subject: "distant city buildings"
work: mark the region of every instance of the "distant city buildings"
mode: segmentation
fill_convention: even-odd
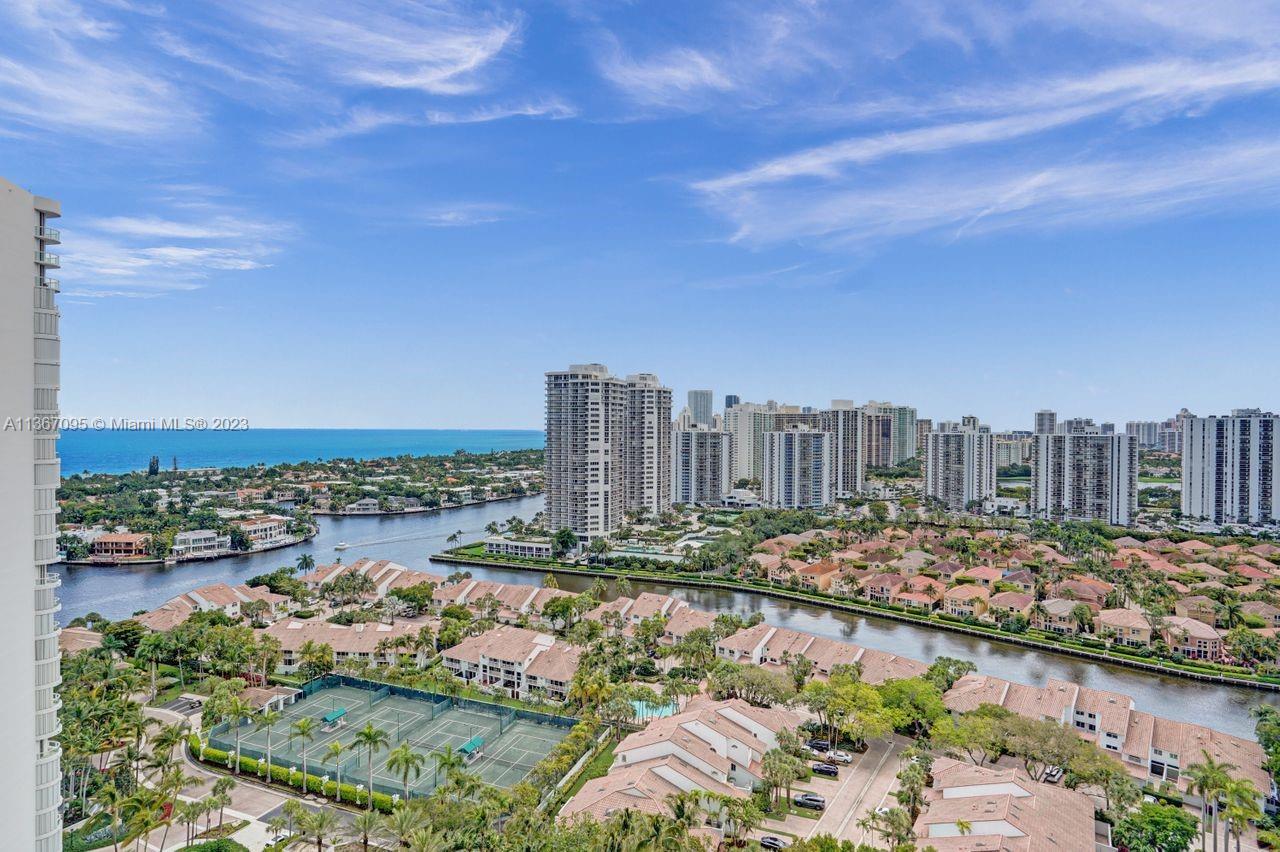
[[[1037,434],[1034,439],[1030,516],[1053,521],[1076,520],[1082,521],[1097,520],[1114,525],[1129,526],[1137,513],[1137,442],[1127,435],[1103,435],[1096,426],[1089,431],[1068,431],[1060,426],[1056,434]]]
[[[727,394],[724,399],[724,407],[725,413],[734,406],[738,405],[741,401],[740,397],[735,394]]]
[[[712,426],[713,410],[713,391],[709,389],[689,390],[687,396],[688,406],[692,420],[692,424],[708,427]]]
[[[899,464],[916,456],[918,448],[917,439],[917,410],[913,407],[884,402],[870,401],[862,408],[866,419],[865,456],[867,466],[888,467]]]
[[[925,437],[925,494],[955,512],[971,510],[996,494],[995,440],[989,428],[979,424],[976,417],[965,417],[961,423],[942,422]]]
[[[665,511],[670,505],[669,441],[671,393],[650,374],[638,374],[623,380],[612,376],[603,364],[582,364],[546,374],[546,427],[545,464],[547,525],[551,530],[570,529],[583,540],[607,536],[622,525],[625,510]]]
[[[1128,421],[1125,426],[1125,434],[1137,440],[1140,448],[1145,449],[1150,449],[1158,447],[1161,424],[1156,421]]]
[[[1034,434],[1038,435],[1045,434],[1053,434],[1056,432],[1057,420],[1056,412],[1049,410],[1040,410],[1035,413],[1034,426]]]
[[[730,434],[724,431],[696,427],[673,431],[671,441],[671,500],[678,504],[718,504],[733,489],[730,466]]]
[[[1181,419],[1182,455],[1181,511],[1184,516],[1220,523],[1256,525],[1276,523],[1280,518],[1276,504],[1280,475],[1276,451],[1277,434],[1280,430],[1280,416],[1255,409],[1237,409],[1228,416],[1190,417]]]
[[[805,424],[795,424],[783,431],[767,431],[763,437],[763,459],[762,502],[768,507],[792,509],[820,508],[832,503],[832,437],[830,433],[815,430]]]
[[[998,468],[1019,465],[1028,464],[1031,459],[1033,451],[1033,436],[1027,433],[1010,432],[995,434],[994,439],[994,446],[996,464]]]

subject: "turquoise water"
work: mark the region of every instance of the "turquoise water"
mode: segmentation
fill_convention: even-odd
[[[676,709],[674,704],[669,704],[658,706],[653,706],[642,700],[632,700],[632,704],[635,710],[637,720],[645,720],[659,718],[664,718],[673,715]]]
[[[541,448],[544,442],[543,432],[536,430],[359,429],[252,429],[241,431],[114,431],[64,430],[58,446],[64,476],[85,472],[120,473],[146,469],[151,456],[159,456],[163,469],[171,468],[175,457],[180,468],[242,466],[340,458],[375,458],[402,454],[425,455],[448,454],[460,449],[471,452]]]

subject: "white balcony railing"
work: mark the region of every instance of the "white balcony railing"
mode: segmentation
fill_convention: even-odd
[[[35,226],[35,236],[43,242],[55,244],[60,243],[60,230],[44,226]]]

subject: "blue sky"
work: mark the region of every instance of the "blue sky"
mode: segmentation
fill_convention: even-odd
[[[1277,404],[1275,321],[1279,309],[1280,7],[1268,1],[1125,0],[633,3],[579,0],[525,4],[265,0],[202,4],[122,0],[10,0],[0,6],[0,174],[63,203],[64,412],[80,417],[236,416],[260,426],[519,427],[540,425],[543,371],[598,360],[619,372],[655,371],[682,396],[690,386],[812,405],[838,398],[908,401],[935,419],[974,413],[1000,428],[1028,428],[1035,408],[1117,421]]]

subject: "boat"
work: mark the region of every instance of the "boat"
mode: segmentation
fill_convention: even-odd
[[[347,549],[350,546],[344,541],[335,545],[334,549],[340,551]]]

